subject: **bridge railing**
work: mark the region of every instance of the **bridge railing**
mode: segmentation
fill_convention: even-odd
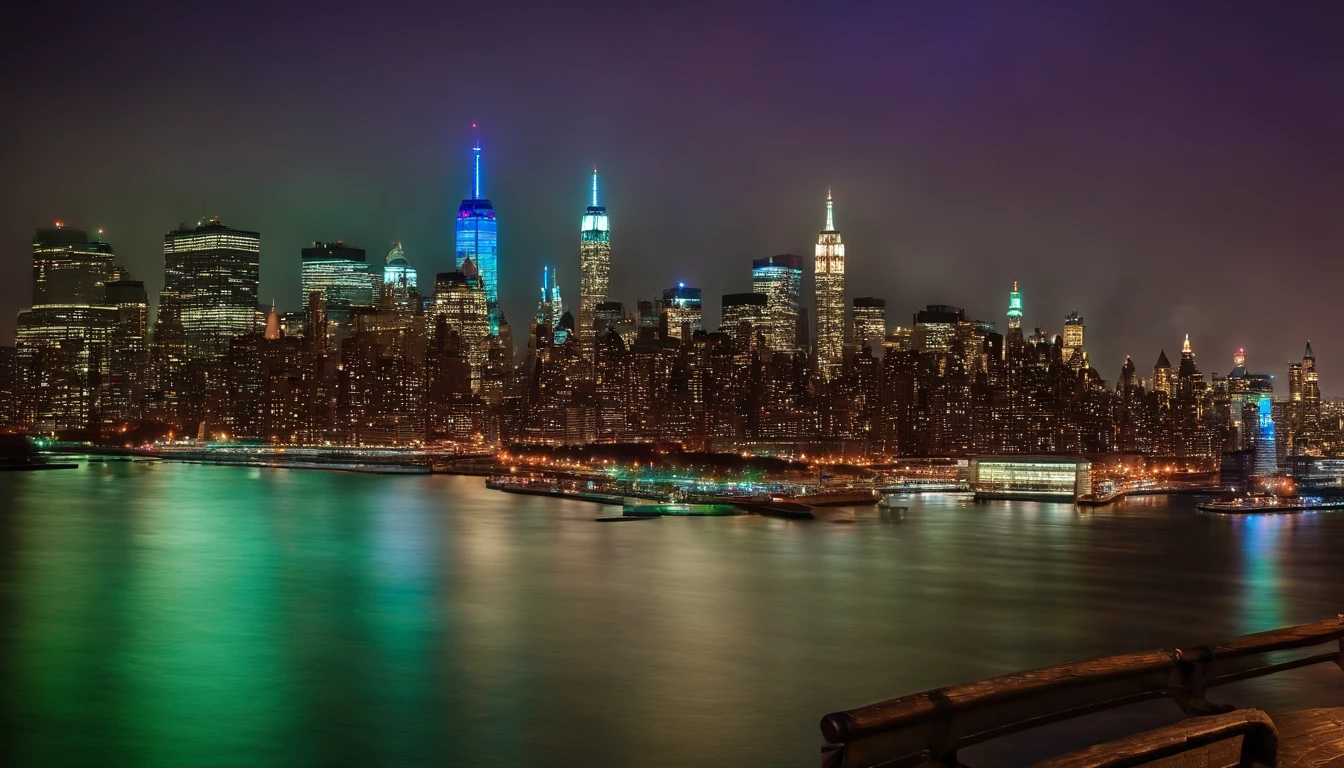
[[[823,764],[828,768],[884,767],[893,768],[931,763],[956,766],[958,750],[971,745],[1043,725],[1148,700],[1171,698],[1189,715],[1207,715],[1231,711],[1231,706],[1211,704],[1204,696],[1209,688],[1296,668],[1325,663],[1341,664],[1344,615],[1333,619],[1239,637],[1227,642],[1182,649],[1162,649],[1112,656],[1005,675],[976,682],[927,691],[824,716],[820,724],[827,745],[823,750]],[[1334,642],[1334,649],[1284,660],[1279,652],[1316,647]]]

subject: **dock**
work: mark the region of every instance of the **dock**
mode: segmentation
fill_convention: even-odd
[[[823,768],[875,768],[879,766],[959,766],[958,750],[1001,737],[1134,703],[1169,698],[1188,719],[1036,763],[1039,768],[1122,768],[1180,756],[1179,766],[1256,765],[1301,768],[1344,765],[1344,706],[1272,714],[1209,700],[1210,688],[1318,664],[1342,665],[1344,616],[1187,648],[1164,648],[1070,663],[926,691],[826,715],[821,721]]]

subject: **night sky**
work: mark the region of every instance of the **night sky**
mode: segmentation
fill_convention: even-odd
[[[486,194],[499,212],[501,292],[506,315],[518,330],[534,311],[543,262],[556,264],[567,304],[578,298],[578,227],[594,162],[613,228],[613,298],[632,304],[682,280],[705,290],[707,327],[716,327],[721,293],[750,290],[750,259],[788,251],[810,257],[830,187],[847,250],[848,296],[884,296],[892,325],[929,303],[954,304],[1001,326],[1013,277],[1025,292],[1025,326],[1058,332],[1070,309],[1085,316],[1092,363],[1112,383],[1127,352],[1146,375],[1163,347],[1174,360],[1188,331],[1204,373],[1228,371],[1235,348],[1245,346],[1252,370],[1274,373],[1284,394],[1285,366],[1312,340],[1325,395],[1344,395],[1344,345],[1338,332],[1344,189],[1344,13],[1333,3],[1005,3],[780,3],[686,5],[571,3],[351,7],[262,3],[89,5],[53,2],[3,15],[3,198],[0,202],[0,339],[13,339],[14,311],[30,302],[31,233],[54,220],[105,232],[125,264],[156,293],[162,282],[162,236],[179,223],[211,215],[262,234],[262,296],[285,310],[299,309],[299,249],[310,241],[344,239],[380,262],[390,240],[401,240],[424,284],[452,266],[452,215],[469,186],[471,122],[481,124]]]

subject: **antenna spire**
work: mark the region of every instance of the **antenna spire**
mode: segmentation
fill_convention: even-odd
[[[825,231],[830,232],[835,231],[833,216],[833,200],[831,190],[828,189],[826,204],[826,220]]]
[[[479,135],[479,130],[477,124],[473,122],[474,140],[473,150],[474,160],[474,174],[473,199],[481,199],[481,177],[480,172],[481,150]]]
[[[598,184],[598,171],[596,165],[593,170],[592,185],[592,201],[591,205],[594,207],[598,207],[598,194],[597,190]]]

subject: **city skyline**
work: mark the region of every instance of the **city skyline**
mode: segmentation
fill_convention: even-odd
[[[1236,348],[1247,348],[1257,370],[1279,374],[1310,339],[1320,358],[1327,396],[1344,395],[1343,349],[1322,332],[1331,326],[1327,285],[1341,277],[1328,253],[1344,235],[1321,200],[1337,199],[1336,153],[1324,134],[1340,108],[1324,99],[1333,70],[1305,65],[1321,54],[1317,19],[1254,11],[1222,15],[1216,34],[1196,35],[1204,16],[1194,9],[1057,11],[1037,62],[1001,74],[996,65],[1042,42],[1040,16],[1008,17],[987,6],[951,12],[854,14],[827,21],[850,45],[802,55],[755,98],[738,98],[759,70],[747,67],[722,86],[692,93],[663,63],[674,35],[639,32],[614,38],[633,63],[609,87],[627,105],[598,115],[585,104],[558,104],[541,88],[433,106],[406,100],[390,66],[418,72],[403,55],[356,78],[360,53],[331,67],[295,66],[289,57],[309,49],[283,35],[258,41],[264,60],[291,63],[265,75],[273,89],[243,73],[230,82],[203,56],[186,56],[184,71],[208,86],[247,86],[269,119],[209,127],[187,116],[154,123],[184,95],[133,53],[95,69],[80,51],[59,70],[26,61],[13,84],[17,95],[40,107],[68,99],[109,106],[115,92],[124,110],[100,130],[54,126],[33,108],[8,130],[28,151],[12,160],[12,186],[0,229],[11,254],[0,298],[0,337],[12,340],[15,311],[29,304],[24,279],[31,231],[58,218],[104,234],[156,301],[161,238],[180,221],[216,215],[231,225],[263,233],[260,298],[296,310],[300,248],[313,242],[343,240],[376,254],[400,240],[412,266],[427,276],[450,270],[449,219],[471,174],[468,125],[479,120],[489,160],[487,193],[500,213],[501,304],[514,325],[531,315],[539,267],[554,262],[564,286],[580,285],[572,222],[595,158],[602,169],[603,201],[613,216],[612,296],[629,303],[682,281],[703,288],[707,326],[716,325],[719,295],[748,291],[747,260],[782,253],[805,253],[816,238],[816,199],[833,187],[851,249],[845,298],[883,297],[892,325],[928,303],[952,304],[1003,327],[1003,287],[1018,278],[1026,295],[1024,326],[1059,332],[1071,310],[1086,316],[1092,364],[1113,382],[1127,353],[1144,369],[1189,333],[1207,371],[1227,370]],[[279,90],[327,93],[342,76],[352,77],[346,121],[329,126],[303,110],[280,110]],[[778,119],[823,83],[848,109],[784,128]],[[685,28],[691,40],[714,42],[744,34],[751,14],[729,9],[714,29]],[[1274,74],[1256,68],[1281,59],[1294,65],[1293,100],[1276,96]],[[581,52],[558,60],[552,77],[571,80],[600,63]],[[763,43],[748,35],[743,54],[713,48],[703,71],[761,52]],[[1237,56],[1220,43],[1255,31],[1264,48],[1257,57]],[[108,28],[134,40],[185,21],[150,20],[141,31],[109,18]],[[640,116],[651,103],[685,112],[658,128]],[[235,19],[193,43],[204,53],[220,50]],[[806,15],[785,12],[774,22],[780,35],[803,29]],[[516,41],[498,56],[528,67]],[[1245,299],[1247,270],[1257,274],[1256,300]],[[497,87],[508,80],[507,69],[482,76]],[[393,127],[371,130],[390,113],[403,117]],[[869,70],[896,79],[882,92]],[[813,291],[808,275],[800,295],[811,308]],[[539,27],[527,27],[515,36],[535,42]],[[76,167],[87,184],[68,183]],[[631,89],[643,77],[648,94]]]

